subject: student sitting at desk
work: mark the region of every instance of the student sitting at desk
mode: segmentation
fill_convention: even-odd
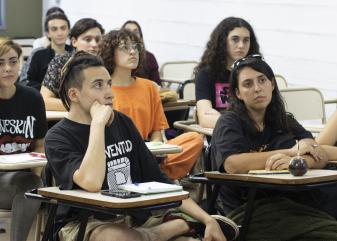
[[[115,97],[114,102],[114,108],[122,112],[132,119],[144,140],[157,141],[163,141],[163,131],[168,128],[168,124],[163,109],[158,90],[152,82],[132,75],[132,70],[137,69],[144,56],[144,50],[140,40],[135,34],[125,29],[108,32],[103,38],[100,45],[100,54],[106,67],[111,75],[112,81],[112,89]],[[177,145],[183,147],[183,152],[176,154],[169,154],[167,158],[161,162],[161,169],[172,179],[179,179],[185,177],[191,169],[202,151],[203,141],[200,134],[193,132],[188,132],[168,141],[167,143]]]
[[[198,121],[201,126],[207,128],[214,128],[216,122],[220,116],[221,112],[228,108],[229,88],[229,78],[231,71],[231,67],[234,61],[251,54],[259,54],[259,45],[256,36],[252,27],[248,22],[243,19],[234,17],[228,17],[220,22],[213,31],[208,42],[200,62],[195,71],[197,110]]]
[[[49,46],[46,48],[41,49],[35,52],[32,56],[29,68],[27,74],[27,85],[35,88],[40,91],[42,82],[47,71],[48,65],[53,58],[57,55],[72,51],[72,47],[66,44],[69,32],[70,27],[70,23],[68,19],[65,14],[59,13],[54,13],[47,16],[44,25],[46,31],[51,42]],[[24,82],[26,80],[20,80]]]
[[[82,52],[77,52],[74,57],[67,62],[63,76],[60,91],[62,101],[69,113],[68,117],[59,122],[48,131],[45,143],[47,157],[57,184],[63,189],[70,189],[81,188],[87,191],[96,192],[102,189],[116,190],[118,185],[135,182],[157,181],[162,182],[170,182],[168,178],[161,172],[153,156],[147,148],[135,126],[129,118],[123,114],[112,109],[113,97],[111,89],[112,80],[101,59],[95,56]],[[98,215],[95,219],[89,219],[84,240],[107,240],[111,241],[130,240],[158,241],[165,240],[196,240],[184,238],[174,239],[189,232],[189,227],[186,221],[180,219],[171,221],[149,228],[139,228],[133,229],[123,225],[118,225],[111,222],[99,220]],[[216,241],[226,240],[216,220],[205,212],[195,203],[190,198],[183,201],[180,209],[206,225],[204,239]],[[64,209],[61,216],[57,217],[59,226],[61,229],[58,233],[61,240],[75,240],[79,226],[76,221],[79,217],[75,209]],[[232,224],[228,222],[221,225],[231,232],[229,238],[233,238],[235,233]]]
[[[84,18],[77,21],[72,28],[69,35],[72,45],[76,51],[85,51],[96,56],[98,52],[98,45],[104,33],[104,30],[101,24],[94,19],[90,18]],[[57,56],[50,62],[46,73],[43,80],[41,89],[41,93],[46,104],[46,110],[57,111],[65,111],[64,107],[59,97],[58,91],[60,86],[61,72],[64,65],[72,55],[74,53],[65,53],[65,54]]]
[[[230,84],[230,109],[219,118],[213,133],[211,145],[211,157],[214,170],[230,173],[246,173],[250,170],[255,169],[277,170],[288,169],[291,158],[297,155],[296,139],[300,141],[300,153],[307,161],[309,168],[324,168],[327,163],[327,156],[323,149],[316,144],[310,132],[306,131],[294,118],[291,114],[285,112],[285,107],[276,83],[273,71],[260,55],[253,55],[234,61]],[[276,192],[270,191],[260,192],[261,197],[281,196],[286,197],[298,203],[303,204],[303,209],[311,207],[319,212],[319,209],[337,218],[337,210],[335,206],[336,194],[336,186],[330,188],[301,192]],[[217,205],[218,210],[223,214],[227,214],[247,201],[247,188],[227,186],[221,186]],[[265,220],[277,220],[277,218],[268,216]],[[279,230],[288,230],[285,225]],[[254,212],[252,220],[258,215]],[[279,224],[287,225],[285,221]],[[316,211],[311,214],[316,215]]]
[[[39,92],[29,87],[23,86],[16,83],[19,73],[19,61],[22,51],[19,45],[8,39],[1,38],[0,41],[0,155],[4,155],[31,152],[44,152],[43,139],[47,129],[45,109],[43,100]],[[25,199],[24,193],[28,190],[43,186],[40,178],[29,170],[11,171],[6,171],[0,170],[0,209],[12,210],[12,215],[10,241],[26,241],[30,228],[39,208],[40,203],[33,200]]]

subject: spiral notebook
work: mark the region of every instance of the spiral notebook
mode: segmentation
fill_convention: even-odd
[[[181,191],[183,190],[182,186],[177,185],[158,182],[145,182],[143,183],[137,183],[121,185],[117,188],[121,189],[134,192],[145,194],[149,194],[160,193],[177,191]]]

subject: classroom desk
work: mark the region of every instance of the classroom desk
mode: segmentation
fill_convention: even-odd
[[[165,112],[168,111],[178,110],[185,109],[189,109],[190,106],[195,106],[196,101],[195,100],[179,99],[177,101],[167,102],[163,103],[163,107]]]
[[[47,122],[48,121],[58,121],[68,116],[68,112],[66,111],[46,111]]]
[[[207,128],[201,127],[201,126],[197,124],[195,120],[188,120],[184,121],[178,121],[174,122],[174,127],[178,128],[176,129],[181,129],[187,131],[192,131],[200,133],[208,136],[212,136],[213,132],[213,129],[211,128]]]
[[[46,158],[42,158],[26,161],[21,161],[18,159],[19,160],[7,161],[1,160],[1,155],[0,158],[0,170],[17,170],[33,168],[39,167],[43,167],[45,166],[47,162]],[[21,154],[13,154],[10,156],[14,157],[18,155],[23,155]],[[25,154],[29,154],[27,153],[22,153]]]
[[[231,174],[221,173],[216,171],[212,172],[205,172],[203,176],[194,176],[190,177],[191,182],[214,184],[214,187],[212,195],[208,203],[209,210],[213,207],[217,197],[219,189],[222,184],[244,187],[249,188],[248,195],[248,199],[243,223],[239,238],[238,240],[242,241],[245,240],[253,210],[253,205],[255,200],[257,189],[266,189],[288,191],[295,191],[315,189],[328,186],[337,185],[337,171],[329,170],[309,170],[304,176],[296,177],[289,174],[265,175],[235,174]]]
[[[185,191],[172,192],[149,195],[143,195],[140,197],[125,199],[116,198],[102,195],[99,193],[92,193],[81,190],[61,190],[57,187],[47,187],[45,188],[40,188],[37,190],[33,190],[25,194],[26,197],[36,199],[51,204],[48,218],[42,241],[46,241],[49,239],[52,232],[53,221],[59,204],[66,205],[72,207],[79,208],[82,210],[81,215],[82,215],[80,229],[77,238],[78,241],[83,239],[84,232],[89,216],[94,212],[99,212],[111,214],[127,214],[132,211],[137,210],[141,210],[148,211],[176,207],[181,205],[181,201],[189,197],[189,193]]]

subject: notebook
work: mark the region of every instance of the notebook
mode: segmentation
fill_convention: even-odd
[[[160,150],[169,149],[167,150],[177,148],[177,146],[175,145],[168,144],[161,142],[157,142],[157,141],[155,142],[145,142],[145,143],[147,146],[149,150],[155,150],[162,149]]]
[[[0,163],[12,164],[17,163],[23,163],[27,162],[40,161],[45,159],[46,158],[44,154],[42,153],[38,153],[32,152],[30,153],[11,154],[9,155],[0,155]]]
[[[145,194],[149,194],[160,193],[177,191],[181,191],[183,190],[182,186],[171,184],[164,183],[158,182],[145,182],[143,183],[139,183],[127,184],[118,186],[119,189],[121,189],[134,192]]]

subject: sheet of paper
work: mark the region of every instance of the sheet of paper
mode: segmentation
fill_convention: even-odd
[[[45,159],[45,155],[41,153],[20,153],[20,154],[2,155],[0,155],[0,162],[3,163],[7,163],[11,164],[16,163],[22,163],[27,162],[40,161]]]
[[[132,184],[120,185],[119,188],[124,190],[141,193],[143,194],[160,193],[165,192],[180,191],[182,190],[182,186],[171,184],[164,183],[158,182],[147,182],[143,183],[136,183]]]
[[[146,144],[149,150],[165,149],[173,149],[178,147],[179,146],[164,143],[160,142],[146,142]]]

